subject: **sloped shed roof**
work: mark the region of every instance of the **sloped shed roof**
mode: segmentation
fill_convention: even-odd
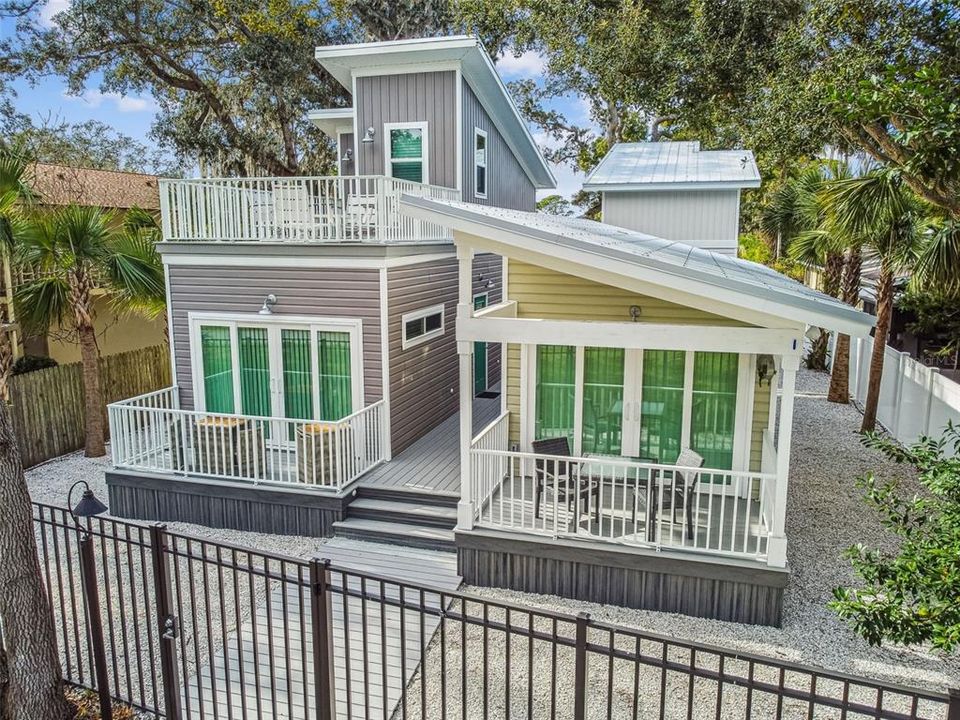
[[[675,286],[709,300],[722,291],[739,305],[791,320],[838,330],[857,336],[865,336],[876,321],[873,317],[760,264],[594,221],[545,215],[460,202],[435,200],[403,195],[401,205],[407,212],[464,232],[552,255],[562,251],[577,262],[602,269],[615,266],[618,273],[655,278],[659,284]]]
[[[27,179],[41,204],[60,206],[73,204],[118,209],[137,207],[148,210],[159,210],[158,176],[118,171],[90,169],[43,163],[36,163],[28,166]]]

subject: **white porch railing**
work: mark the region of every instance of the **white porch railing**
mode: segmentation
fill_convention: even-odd
[[[460,199],[458,190],[380,176],[336,176],[328,177],[162,179],[159,184],[163,236],[165,240],[191,241],[286,242],[355,242],[390,243],[451,239],[449,230],[439,225],[405,216],[399,212],[399,198],[404,194],[440,199]]]
[[[257,483],[278,483],[338,492],[384,459],[384,403],[380,400],[336,422],[300,420],[233,414],[217,414],[179,409],[179,389],[175,386],[108,406],[113,466],[119,468],[200,476]]]
[[[475,503],[475,526],[561,538],[568,537],[631,545],[766,560],[776,476],[770,473],[688,468],[605,457],[568,457],[504,450],[506,421],[503,415],[475,439],[471,449],[471,490]],[[683,488],[683,473],[700,473],[688,497],[690,516],[688,524],[685,503],[674,498],[674,490]]]

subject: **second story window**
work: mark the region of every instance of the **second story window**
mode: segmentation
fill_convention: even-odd
[[[387,144],[386,161],[386,174],[399,179],[425,183],[429,182],[427,157],[426,153],[427,143],[427,122],[419,123],[393,123],[385,125],[385,139]]]
[[[403,349],[428,341],[433,338],[444,334],[444,305],[440,304],[402,315],[402,345]]]
[[[474,150],[475,174],[475,196],[482,198],[487,198],[487,132],[475,127]]]

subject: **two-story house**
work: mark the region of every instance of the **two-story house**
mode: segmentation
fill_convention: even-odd
[[[107,477],[112,512],[122,516],[183,521],[267,532],[312,535],[343,534],[451,547],[459,489],[456,413],[459,395],[455,334],[459,266],[448,229],[400,214],[400,195],[448,199],[532,211],[537,189],[554,187],[554,179],[487,54],[474,37],[453,37],[317,48],[316,60],[351,93],[351,107],[315,110],[310,119],[336,142],[341,173],[332,177],[210,178],[161,181],[162,255],[166,271],[173,387],[110,407],[113,466]],[[500,411],[500,345],[477,345],[470,393],[476,397],[478,423]],[[469,281],[472,303],[478,308],[501,301],[502,259],[490,253],[477,255]]]

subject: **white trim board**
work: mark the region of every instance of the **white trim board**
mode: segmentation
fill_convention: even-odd
[[[457,256],[452,245],[448,252],[442,252],[416,255],[375,258],[366,257],[294,256],[249,255],[177,254],[165,254],[162,259],[164,265],[176,266],[249,267],[253,268],[266,267],[289,268],[325,268],[376,269],[402,267],[432,262],[445,259],[453,259]]]
[[[529,319],[489,315],[482,317],[468,317],[459,319],[456,332],[458,341],[546,344],[570,344],[571,337],[587,346],[645,349],[691,350],[786,355],[800,353],[802,335],[794,330],[782,329],[692,325],[670,325],[649,323]],[[511,304],[505,303],[502,308],[506,313]],[[498,304],[490,307],[500,309]]]

